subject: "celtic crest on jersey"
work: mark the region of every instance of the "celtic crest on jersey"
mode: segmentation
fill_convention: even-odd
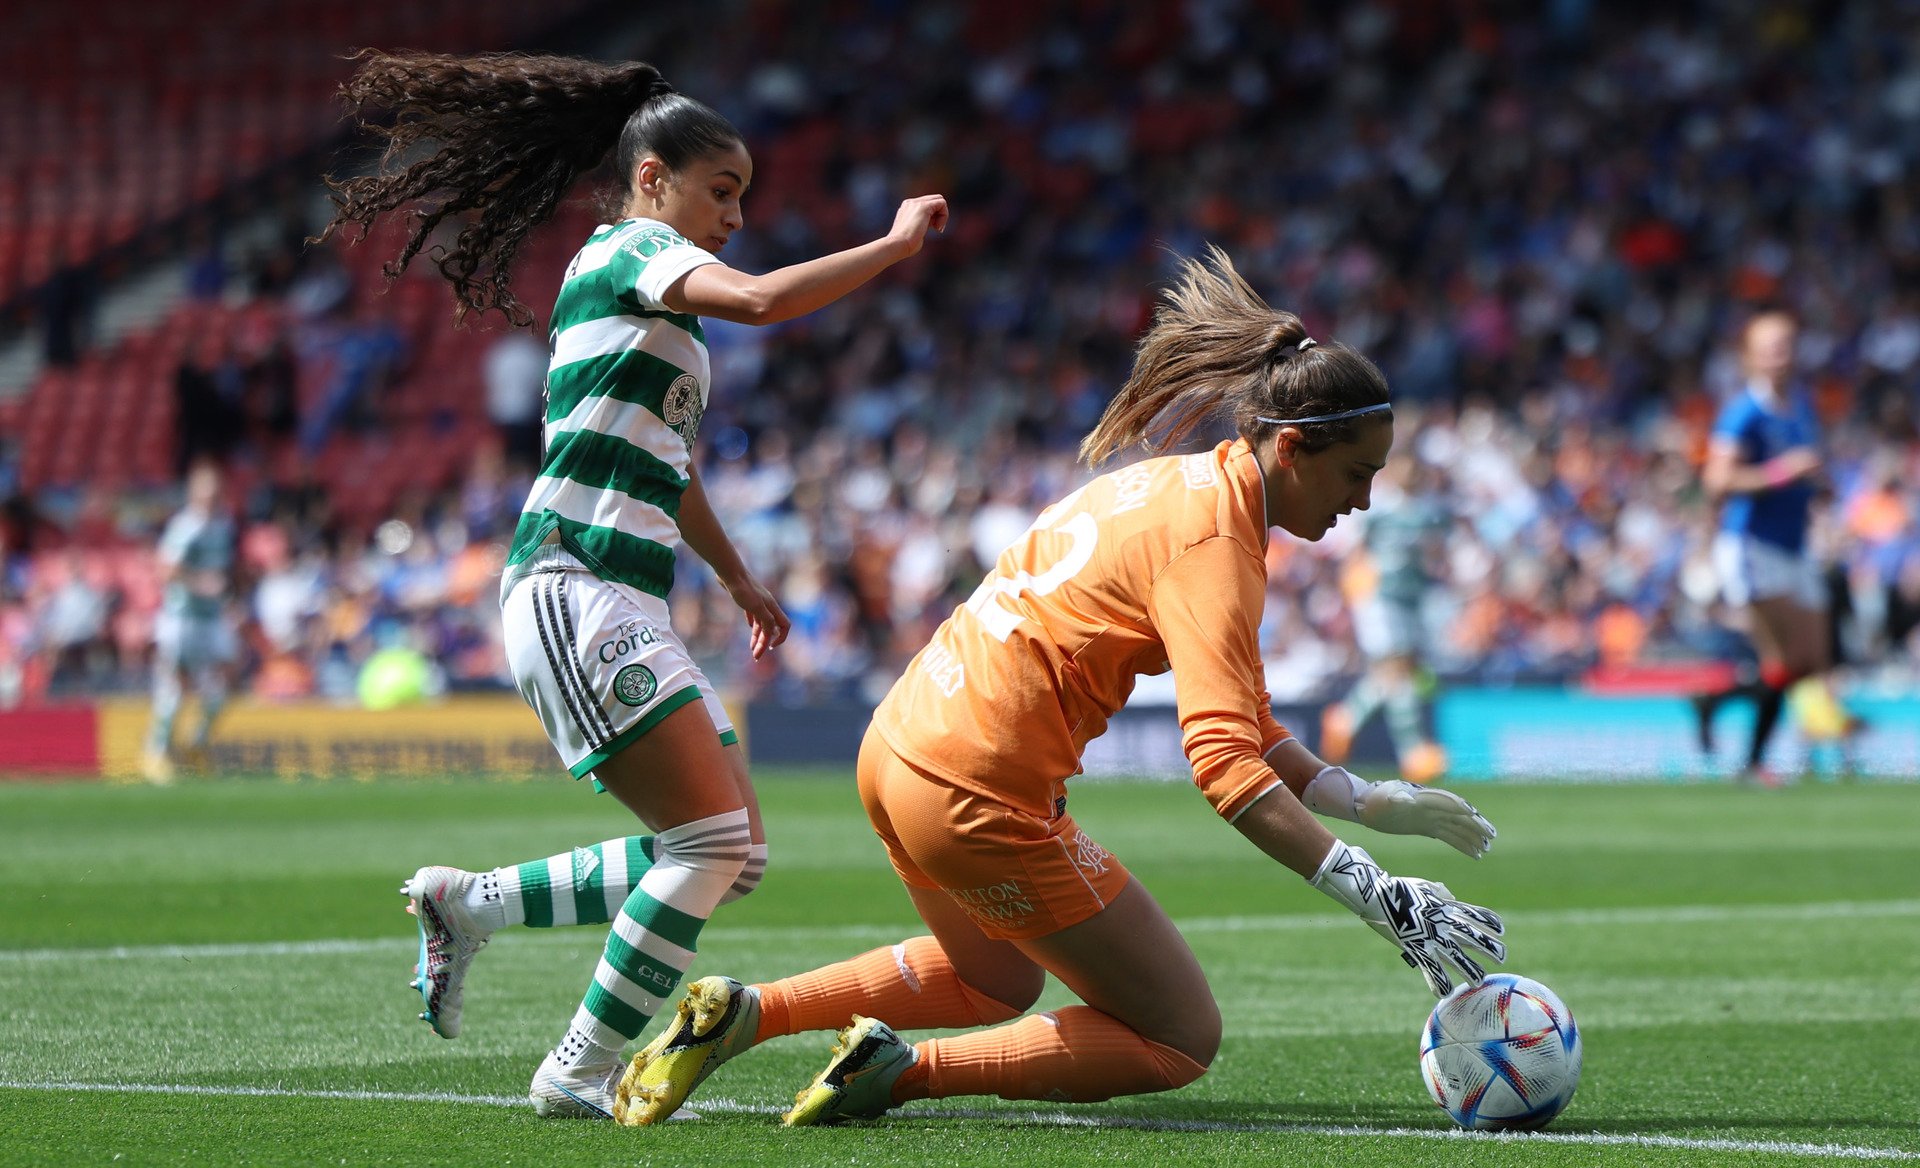
[[[681,438],[690,450],[704,410],[698,380],[691,374],[683,374],[672,383],[664,396],[661,414],[667,423]]]

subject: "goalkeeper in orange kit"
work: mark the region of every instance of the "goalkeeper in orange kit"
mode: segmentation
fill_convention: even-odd
[[[1149,892],[1067,814],[1068,780],[1140,675],[1172,670],[1185,750],[1208,803],[1256,846],[1355,913],[1395,945],[1437,995],[1505,957],[1499,917],[1430,882],[1387,875],[1366,853],[1335,838],[1310,811],[1392,832],[1430,835],[1478,857],[1494,829],[1458,796],[1397,781],[1374,785],[1319,760],[1273,718],[1258,649],[1269,528],[1316,541],[1368,498],[1393,440],[1392,412],[1381,373],[1357,351],[1311,339],[1296,316],[1268,308],[1217,250],[1209,263],[1189,263],[1139,348],[1133,373],[1081,450],[1091,464],[1156,435],[1163,450],[1215,415],[1228,415],[1240,436],[1201,453],[1153,458],[1101,476],[1046,510],[911,663],[877,710],[860,752],[857,781],[866,812],[930,934],[760,986],[712,976],[691,985],[669,1027],[635,1057],[617,1092],[616,1117],[633,1124],[665,1119],[719,1063],[772,1036],[839,1028],[835,1055],[784,1118],[793,1126],[873,1117],[908,1099],[968,1095],[1083,1101],[1178,1088],[1203,1074],[1221,1042],[1221,1015],[1191,949]],[[1085,1003],[1022,1018],[1051,971]],[[908,1045],[895,1029],[991,1027]]]

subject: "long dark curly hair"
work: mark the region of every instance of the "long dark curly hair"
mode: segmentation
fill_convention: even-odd
[[[410,206],[405,247],[383,269],[389,282],[402,274],[438,225],[452,215],[465,223],[451,248],[434,247],[428,254],[454,290],[457,323],[471,311],[498,310],[517,326],[531,325],[534,316],[512,293],[508,281],[515,253],[529,231],[550,216],[571,185],[615,148],[616,205],[625,205],[638,160],[651,153],[671,173],[704,156],[743,142],[738,130],[713,108],[675,91],[654,66],[638,62],[611,64],[563,56],[502,53],[466,56],[362,50],[356,72],[340,89],[350,117],[386,144],[374,174],[327,179],[337,211],[316,242],[353,223],[361,226],[360,240],[382,214]],[[424,142],[436,147],[430,155],[402,164]]]

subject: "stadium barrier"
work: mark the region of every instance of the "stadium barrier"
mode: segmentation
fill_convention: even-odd
[[[558,763],[535,717],[515,694],[461,696],[383,711],[315,704],[237,702],[224,713],[208,751],[191,768],[213,774],[291,778],[366,779],[384,775],[525,778],[558,773]],[[1752,717],[1750,707],[1732,703],[1719,719],[1716,756],[1700,757],[1689,707],[1678,695],[1599,694],[1553,687],[1452,688],[1439,696],[1433,719],[1455,780],[1684,780],[1731,773],[1738,765]],[[0,778],[127,778],[137,775],[149,714],[144,701],[129,700],[0,712]],[[792,707],[756,702],[729,708],[757,763],[845,768],[853,762],[872,711],[860,703]],[[1088,748],[1084,766],[1089,777],[1189,778],[1176,717],[1170,706],[1135,701]],[[1920,779],[1920,695],[1860,695],[1850,703],[1870,724],[1853,745],[1854,764],[1866,775]],[[1840,763],[1834,743],[1814,741],[1785,726],[1773,745],[1772,760],[1781,772],[1833,772]],[[1392,747],[1377,719],[1356,738],[1354,768],[1377,776],[1391,771]],[[1275,715],[1311,746],[1317,744],[1320,704],[1281,704]]]
[[[367,779],[383,775],[429,776],[442,774],[523,777],[557,769],[553,751],[534,715],[517,695],[456,696],[443,701],[376,711],[314,703],[284,704],[236,702],[222,714],[204,758],[190,760],[193,768],[211,773],[290,778]],[[112,701],[99,706],[100,772],[108,779],[137,774],[150,715],[144,701]],[[194,713],[190,707],[179,720],[182,728],[192,725]]]
[[[1710,760],[1699,753],[1690,706],[1679,692],[1653,693],[1638,689],[1604,692],[1544,686],[1448,689],[1439,694],[1433,713],[1436,736],[1450,756],[1450,776],[1459,781],[1530,780],[1601,782],[1612,780],[1691,780],[1732,774],[1742,761],[1753,713],[1749,703],[1730,703],[1717,720],[1716,753]],[[748,708],[756,761],[843,766],[853,761],[869,715],[868,707],[856,704],[787,708],[756,703]],[[1090,777],[1157,777],[1185,781],[1189,776],[1176,717],[1169,705],[1140,701],[1136,701],[1113,719],[1104,735],[1090,743],[1083,764]],[[1869,725],[1853,745],[1854,764],[1863,775],[1920,779],[1920,695],[1855,695],[1848,700]],[[1782,725],[1769,754],[1782,773],[1834,773],[1840,765],[1837,743],[1810,740],[1797,726]],[[1392,773],[1394,753],[1381,718],[1374,719],[1354,739],[1352,767],[1376,778]],[[1288,703],[1275,705],[1275,716],[1311,747],[1317,747],[1321,703]]]
[[[62,706],[0,710],[0,780],[25,778],[94,777],[100,773],[98,718],[96,709],[89,705]]]
[[[189,773],[281,778],[368,779],[388,774],[415,777],[449,775],[523,778],[560,773],[556,756],[535,716],[516,694],[462,696],[379,711],[317,703],[269,703],[239,700],[224,710],[204,755],[184,760]],[[93,705],[0,712],[0,777],[129,779],[138,775],[150,714],[148,704],[138,699],[113,699]],[[190,704],[179,723],[190,727],[196,715]]]
[[[1715,755],[1702,758],[1690,705],[1678,694],[1599,694],[1555,687],[1452,689],[1441,694],[1434,713],[1438,737],[1449,753],[1453,775],[1465,779],[1531,778],[1576,781],[1690,779],[1735,773],[1743,762],[1754,711],[1749,702],[1730,702],[1715,721]],[[1920,695],[1854,694],[1847,704],[1868,723],[1850,747],[1854,764],[1860,774],[1920,780]],[[1838,742],[1809,738],[1800,727],[1784,721],[1769,750],[1769,763],[1780,773],[1834,774],[1841,764]]]

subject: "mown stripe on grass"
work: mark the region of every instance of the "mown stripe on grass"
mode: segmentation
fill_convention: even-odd
[[[448,1092],[400,1092],[369,1090],[303,1089],[241,1085],[225,1085],[56,1081],[38,1082],[0,1079],[0,1089],[42,1091],[117,1092],[215,1097],[248,1097],[439,1103],[481,1104],[496,1106],[517,1106],[529,1102],[525,1096],[470,1095]]]
[[[1877,901],[1843,901],[1789,904],[1713,905],[1707,904],[1503,912],[1509,926],[1635,927],[1772,921],[1862,919],[1920,916],[1920,898]],[[368,953],[417,948],[417,937],[377,938],[96,947],[73,947],[0,950],[0,964],[79,960],[184,960]],[[708,927],[701,936],[707,947],[726,942],[800,941],[811,938],[898,939],[906,925],[851,924],[811,926]],[[1324,915],[1264,915],[1180,919],[1176,922],[1183,932],[1307,931],[1354,928],[1353,917]],[[533,931],[516,935],[515,944],[580,944],[581,935],[573,932]]]
[[[1920,1160],[1920,1152],[1892,1148],[1783,1141],[1698,1138],[1658,1135],[1571,1132],[1491,1133],[1444,1129],[1298,1123],[1244,1123],[996,1109],[919,1108],[910,1105],[898,1113],[901,1118],[983,1120],[1078,1128],[1237,1134],[1313,1135],[1334,1137],[1516,1142],[1589,1146],[1629,1146],[1668,1149],[1757,1153],[1840,1159],[1904,1161]],[[164,1094],[212,1097],[252,1097],[523,1106],[526,1099],[516,1096],[468,1095],[446,1092],[406,1092],[150,1083],[38,1082],[0,1079],[0,1089],[16,1090]],[[703,1098],[695,1104],[696,1110],[722,1114],[778,1115],[780,1107],[745,1104],[726,1098]]]

